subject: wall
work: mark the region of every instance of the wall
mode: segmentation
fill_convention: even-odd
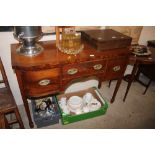
[[[10,85],[12,91],[15,98],[17,104],[19,105],[23,103],[21,97],[20,90],[19,92],[19,87],[17,81],[16,76],[12,69],[11,64],[11,57],[10,48],[10,44],[18,42],[14,39],[12,32],[0,32],[0,55],[2,59]],[[146,44],[146,41],[149,40],[155,39],[155,27],[144,27],[141,34],[139,41],[139,43]],[[91,85],[93,85],[97,86],[98,82],[95,80],[90,80],[86,83],[83,82],[77,83],[81,85],[79,85],[75,84],[71,86],[71,87],[67,89],[67,91],[71,91],[79,89],[82,89],[87,87]],[[51,36],[46,36],[41,40],[50,40],[55,39],[55,35]]]
[[[147,41],[150,40],[155,40],[155,26],[147,26],[143,27],[140,38],[139,39],[139,44],[147,45]]]
[[[142,30],[143,26],[108,26],[108,28],[110,28],[126,35],[132,37],[132,44],[138,44],[138,41]]]

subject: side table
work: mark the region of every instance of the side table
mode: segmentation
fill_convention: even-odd
[[[123,101],[125,101],[130,88],[132,83],[133,82],[139,66],[141,64],[155,64],[155,48],[149,47],[151,48],[149,48],[152,54],[149,56],[138,56],[132,55],[131,54],[130,59],[134,65],[131,75],[129,79],[126,91],[124,96]]]

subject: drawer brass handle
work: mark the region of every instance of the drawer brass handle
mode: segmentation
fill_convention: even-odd
[[[114,68],[113,66],[113,71],[116,72],[120,70],[122,68],[119,66],[115,66]]]
[[[47,79],[43,79],[45,80],[42,80],[38,82],[40,86],[45,86],[51,83],[51,80]]]
[[[94,70],[99,70],[103,67],[102,64],[97,64],[93,66]]]
[[[72,68],[70,69],[66,72],[70,75],[76,74],[78,71],[78,69],[76,68]]]

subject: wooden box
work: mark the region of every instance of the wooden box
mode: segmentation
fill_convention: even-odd
[[[105,29],[103,30],[91,30],[81,31],[81,38],[86,41],[90,43],[93,47],[99,51],[109,50],[110,49],[123,48],[127,47],[131,45],[132,38],[123,34],[118,32],[111,29]]]

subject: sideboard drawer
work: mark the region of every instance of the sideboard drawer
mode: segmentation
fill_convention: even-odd
[[[56,77],[60,76],[60,69],[58,68],[53,68],[55,69],[50,69],[35,71],[29,71],[23,72],[24,76],[24,79],[28,82],[32,82],[39,81],[43,79],[53,78]]]
[[[104,60],[100,60],[96,61],[88,62],[76,64],[75,65],[73,64],[74,65],[71,64],[63,66],[63,79],[66,78],[74,78],[78,77],[77,78],[82,76],[93,75],[99,73],[104,73],[106,68],[106,61]]]
[[[107,64],[107,68],[105,76],[106,80],[118,78],[122,76],[123,76],[123,74],[125,70],[128,60],[127,57],[120,57],[122,58],[113,59],[109,60]]]
[[[51,69],[36,71],[29,71],[23,72],[23,79],[24,89],[27,95],[29,96],[33,96],[35,97],[44,95],[52,93],[59,90],[60,78],[60,69],[56,68],[52,69]]]

